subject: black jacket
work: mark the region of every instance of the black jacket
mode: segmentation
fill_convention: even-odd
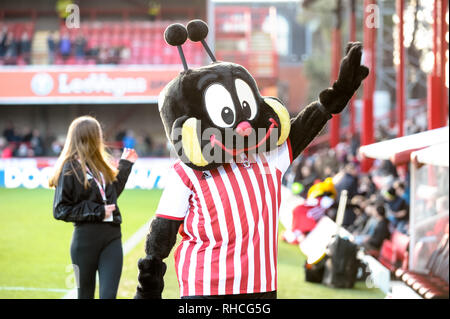
[[[79,181],[75,175],[74,171],[75,169],[79,177],[83,177],[79,161],[71,160],[65,163],[56,188],[55,192],[53,208],[53,214],[56,219],[77,224],[88,222],[102,222],[105,216],[104,203],[97,185],[93,179],[89,180],[89,186],[86,190],[83,184]],[[107,204],[116,204],[116,209],[113,213],[113,224],[121,224],[122,220],[119,208],[117,205],[117,200],[124,188],[131,170],[133,163],[122,159],[119,163],[117,179],[113,183],[106,185],[106,192]]]
[[[374,249],[378,250],[380,249],[382,245],[384,240],[390,238],[389,223],[389,222],[385,217],[383,220],[379,221],[375,227],[374,233],[370,236],[368,240],[367,245],[370,249]]]

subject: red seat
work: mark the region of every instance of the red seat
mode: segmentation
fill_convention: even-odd
[[[418,273],[410,271],[396,271],[396,275],[411,288],[424,298],[429,299],[440,299],[442,298],[449,299],[448,270],[449,246],[448,239],[448,229],[447,234],[443,236],[437,248],[430,257],[427,263],[426,270],[427,273]]]
[[[449,298],[449,290],[448,283],[438,277],[431,274],[420,274],[412,272],[405,271],[400,279],[425,299],[436,299]]]
[[[396,230],[392,234],[390,240],[385,240],[382,245],[379,255],[378,260],[386,267],[391,271],[394,272],[397,268],[404,267],[404,263],[407,259],[408,250],[409,242],[409,236],[406,235]]]

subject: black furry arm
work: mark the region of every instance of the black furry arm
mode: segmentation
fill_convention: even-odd
[[[174,220],[158,217],[156,217],[151,223],[149,232],[147,236],[145,252],[147,257],[139,259],[138,264],[139,273],[138,278],[139,283],[136,292],[135,299],[160,299],[164,286],[164,282],[163,277],[166,271],[166,264],[162,261],[169,255],[172,248],[175,244],[178,230],[183,221]]]
[[[362,46],[360,42],[349,42],[346,48],[346,55],[341,62],[338,78],[331,87],[320,92],[318,101],[312,103],[303,109],[295,118],[291,119],[291,129],[289,137],[291,143],[293,158],[297,157],[323,128],[328,120],[332,118],[332,114],[339,114],[346,106],[359,87],[361,83],[369,74],[369,69],[361,64]]]
[[[305,107],[296,117],[291,119],[291,128],[289,138],[291,145],[293,158],[295,159],[309,144],[320,132],[331,117],[331,114],[327,112],[321,104],[316,101]]]

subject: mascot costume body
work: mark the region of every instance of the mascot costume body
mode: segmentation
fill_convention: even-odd
[[[308,105],[292,120],[284,106],[277,98],[262,97],[253,78],[245,68],[237,64],[217,61],[205,42],[208,26],[201,20],[193,20],[186,27],[175,23],[165,30],[166,43],[178,47],[184,70],[164,88],[160,95],[158,105],[167,136],[180,158],[173,166],[147,237],[145,258],[138,260],[139,282],[135,298],[162,298],[166,266],[163,261],[169,254],[176,241],[177,233],[181,234],[182,240],[175,252],[175,265],[182,298],[276,298],[277,282],[277,254],[278,220],[282,177],[292,162],[323,128],[332,115],[342,111],[369,72],[361,63],[361,43],[349,43],[346,56],[342,61],[338,80],[329,88],[320,93],[319,100]],[[188,68],[181,46],[188,39],[202,43],[213,62],[209,65],[193,69]]]

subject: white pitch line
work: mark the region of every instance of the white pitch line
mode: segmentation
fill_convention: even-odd
[[[151,220],[146,223],[127,240],[123,245],[123,252],[124,256],[128,254],[136,245],[140,243],[142,239],[146,236],[149,230]]]
[[[123,249],[123,255],[125,256],[147,235],[151,221],[150,219],[147,223],[146,223],[140,228],[122,245]],[[72,288],[74,289],[69,290],[61,299],[77,299],[77,288]]]

